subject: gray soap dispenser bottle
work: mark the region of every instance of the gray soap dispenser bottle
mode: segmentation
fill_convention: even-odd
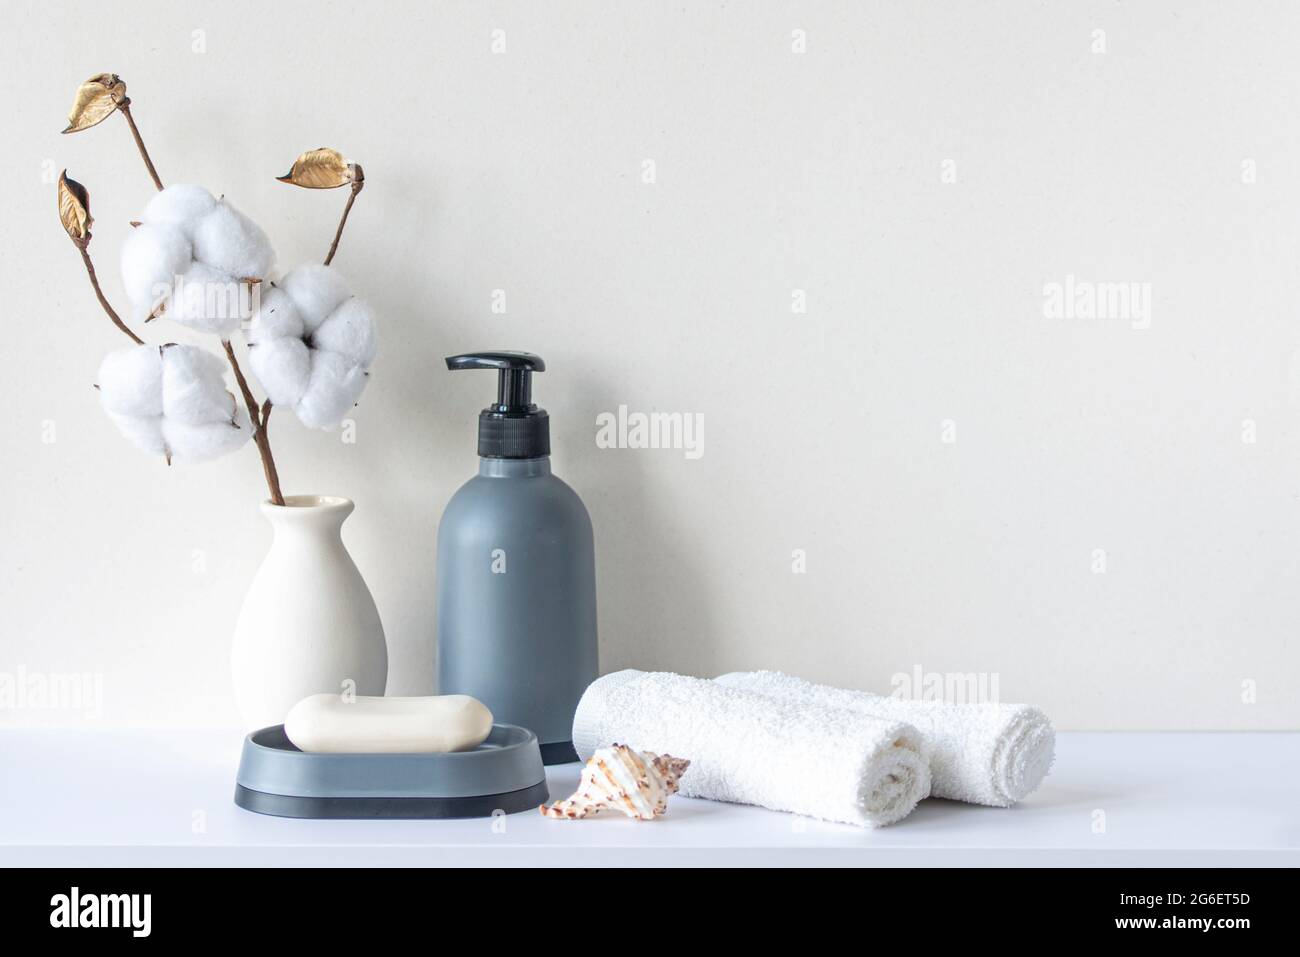
[[[501,351],[464,354],[446,359],[449,370],[492,369],[498,372],[497,400],[478,415],[479,471],[450,500],[440,522],[437,538],[437,621],[439,692],[474,695],[492,711],[496,722],[524,726],[536,733],[546,765],[578,760],[571,741],[574,712],[584,690],[597,676],[597,633],[593,539],[591,520],[579,496],[550,470],[549,416],[531,400],[531,374],[546,370],[542,358],[528,353]]]

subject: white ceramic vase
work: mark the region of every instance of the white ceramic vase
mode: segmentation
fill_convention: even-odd
[[[370,592],[341,539],[341,526],[354,509],[353,501],[339,497],[302,495],[286,497],[285,507],[264,501],[260,508],[274,529],[273,542],[243,602],[234,635],[232,665],[236,702],[246,727],[250,730],[282,723],[290,708],[302,698],[317,693],[353,691],[359,695],[383,695],[387,678],[387,650],[380,617]]]

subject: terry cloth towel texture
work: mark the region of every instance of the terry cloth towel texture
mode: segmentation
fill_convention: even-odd
[[[930,774],[918,731],[904,722],[867,717],[855,711],[828,707],[814,702],[777,699],[703,679],[668,673],[625,670],[599,678],[588,687],[577,707],[573,730],[573,744],[584,762],[599,748],[616,744],[691,760],[680,782],[681,795],[757,806],[873,828],[904,818],[929,791]]]
[[[911,700],[819,685],[776,671],[729,673],[714,680],[721,686],[755,692],[783,701],[852,711],[886,720],[910,723],[920,730],[931,756],[932,796],[984,805],[1008,807],[1032,793],[1047,775],[1054,758],[1054,732],[1049,719],[1038,709],[1027,705],[991,703],[963,704]]]

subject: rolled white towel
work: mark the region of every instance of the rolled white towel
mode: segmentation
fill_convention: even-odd
[[[577,707],[573,730],[574,747],[585,762],[597,749],[617,744],[691,760],[680,782],[681,795],[752,805],[868,827],[887,825],[906,816],[929,791],[930,774],[918,731],[904,722],[866,717],[853,711],[778,699],[702,679],[668,673],[625,670],[599,678],[588,687]]]
[[[1047,775],[1054,758],[1054,733],[1050,721],[1039,709],[1027,705],[991,703],[965,704],[910,700],[814,684],[779,672],[734,672],[715,679],[721,686],[760,693],[778,700],[850,710],[887,720],[909,722],[921,731],[931,756],[932,796],[1004,808],[1032,793]]]

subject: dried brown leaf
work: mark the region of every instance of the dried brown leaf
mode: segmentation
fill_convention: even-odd
[[[353,181],[354,168],[347,163],[342,154],[330,148],[319,148],[302,153],[294,162],[289,172],[283,176],[277,177],[278,181],[305,188],[316,189],[328,189],[340,187]]]
[[[79,183],[68,178],[65,169],[58,180],[58,210],[61,223],[72,239],[79,241],[87,241],[93,220],[90,214],[88,191]]]
[[[94,126],[113,113],[126,98],[126,85],[117,75],[104,73],[91,77],[78,88],[68,119],[68,125],[62,133],[75,133]]]

